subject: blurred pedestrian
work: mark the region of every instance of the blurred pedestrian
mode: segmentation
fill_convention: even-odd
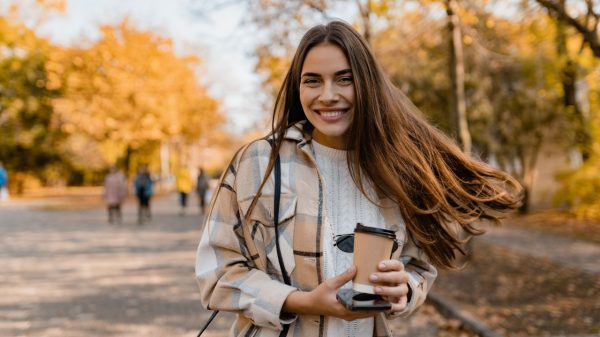
[[[8,189],[8,174],[5,168],[4,167],[2,162],[0,162],[0,201],[3,201],[8,200],[9,196]]]
[[[519,206],[519,185],[512,177],[464,154],[454,141],[427,122],[421,113],[384,73],[365,39],[350,24],[334,21],[310,29],[302,38],[278,94],[273,113],[273,131],[265,137],[252,142],[237,152],[222,176],[209,210],[197,252],[196,273],[205,309],[230,311],[237,315],[229,336],[351,336],[355,337],[392,336],[387,319],[409,316],[423,303],[437,275],[436,267],[453,268],[458,253],[463,252],[459,228],[473,235],[482,233],[477,227],[480,219],[497,220],[501,212],[513,210]],[[369,275],[369,285],[360,284],[370,299],[384,299],[391,308],[387,310],[350,310],[336,299],[337,290],[350,289],[357,270],[353,260],[356,223],[366,223],[375,232],[392,234],[397,242],[390,258],[380,261]]]
[[[108,222],[111,224],[120,224],[122,221],[122,217],[121,206],[127,195],[127,183],[124,174],[120,171],[116,165],[111,167],[109,172],[105,178],[104,185],[104,196],[108,211]]]
[[[143,225],[145,221],[151,219],[151,210],[150,206],[151,198],[153,194],[153,182],[148,169],[147,165],[141,165],[139,168],[138,173],[135,179],[134,184],[135,189],[138,200],[139,205],[138,210],[138,224]]]
[[[203,168],[200,166],[198,175],[196,181],[196,192],[198,196],[198,200],[201,213],[204,214],[205,210],[206,198],[206,194],[208,190],[209,186],[208,178]]]
[[[176,188],[179,194],[180,215],[185,215],[189,193],[192,191],[193,185],[192,179],[190,174],[186,167],[182,167],[177,170],[175,178],[176,180]]]

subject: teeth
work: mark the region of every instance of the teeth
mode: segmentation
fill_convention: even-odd
[[[321,115],[325,117],[336,117],[341,115],[345,112],[343,111],[330,111],[326,112],[321,112]]]

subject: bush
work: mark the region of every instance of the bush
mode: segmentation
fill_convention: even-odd
[[[577,170],[561,174],[557,178],[563,183],[563,187],[557,192],[554,199],[555,203],[566,203],[577,216],[583,218],[596,219],[600,219],[600,157],[596,156],[588,160]]]

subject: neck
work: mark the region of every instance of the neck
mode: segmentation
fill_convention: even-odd
[[[324,134],[320,132],[315,128],[312,133],[313,139],[322,145],[328,147],[339,150],[346,150],[346,136],[329,136]]]

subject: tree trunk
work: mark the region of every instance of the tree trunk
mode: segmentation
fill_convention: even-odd
[[[368,0],[366,4],[364,6],[362,5],[360,0],[356,0],[357,8],[358,6],[360,14],[363,24],[364,28],[363,29],[363,36],[367,42],[367,43],[371,44],[371,24],[370,20],[371,8],[371,0]]]
[[[131,163],[131,159],[133,151],[131,145],[127,145],[127,146],[124,159],[125,175],[129,180],[130,176],[135,176],[135,172],[133,171],[132,170]]]
[[[577,87],[576,85],[578,77],[577,71],[579,65],[569,57],[567,46],[567,37],[565,23],[556,17],[557,37],[556,46],[558,55],[566,60],[561,71],[561,78],[564,96],[563,101],[570,120],[572,121],[575,134],[575,143],[579,151],[584,162],[589,159],[590,155],[592,138],[586,122],[586,118],[583,113],[577,101]],[[565,0],[560,0],[558,5],[561,10],[565,11]]]
[[[458,17],[456,14],[457,4],[455,0],[446,0],[446,9],[448,17],[448,29],[450,37],[450,53],[449,62],[450,78],[452,86],[452,117],[453,125],[457,138],[465,153],[471,154],[471,136],[468,127],[465,98],[464,85],[464,62],[462,44],[462,35],[459,24]]]

